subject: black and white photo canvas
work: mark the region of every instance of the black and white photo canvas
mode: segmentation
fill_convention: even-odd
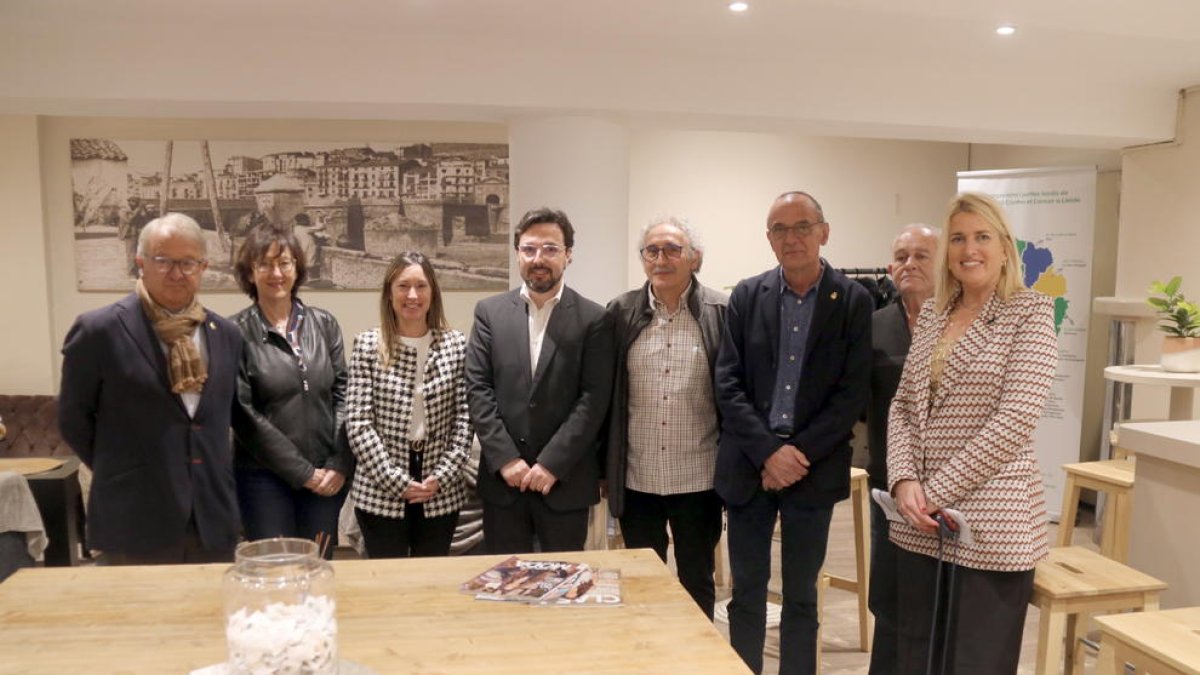
[[[72,139],[70,143],[74,207],[74,235],[78,289],[92,291],[124,291],[133,286],[137,237],[144,225],[165,211],[186,213],[204,228],[210,263],[201,287],[210,290],[237,290],[232,264],[248,230],[264,222],[295,231],[309,263],[308,288],[377,290],[392,256],[413,249],[431,258],[443,290],[505,290],[509,284],[509,169],[507,144],[408,142],[151,141],[104,139]]]

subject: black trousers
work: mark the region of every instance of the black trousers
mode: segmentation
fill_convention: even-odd
[[[781,561],[783,604],[780,629],[780,675],[810,675],[816,672],[817,662],[816,652],[818,627],[817,586],[818,576],[825,558],[832,507],[812,507],[801,505],[787,495],[759,489],[750,501],[740,506],[728,505],[728,539],[733,586],[731,602],[728,607],[731,645],[753,673],[762,673],[768,583],[771,576],[771,548],[777,513],[781,524]]]
[[[881,508],[872,499],[871,504],[871,561],[868,606],[874,617],[874,628],[870,660],[869,675],[894,675],[897,671],[898,629],[898,614],[897,555],[898,547],[890,541],[888,521]]]
[[[1017,672],[1025,618],[1033,587],[1034,570],[1018,572],[985,571],[945,564],[940,589],[939,613],[934,624],[934,605],[938,560],[898,548],[898,578],[902,580],[898,587],[899,613],[897,673],[917,675],[927,672],[928,655],[933,651],[933,675],[1012,675]],[[955,567],[953,584],[948,580],[951,567]],[[931,623],[933,627],[933,641],[931,646]]]
[[[405,507],[405,518],[395,518],[369,513],[356,507],[355,511],[369,559],[448,556],[457,524],[458,512],[428,518],[424,512],[424,504],[409,504]],[[410,452],[409,457],[410,475],[417,481],[423,480],[422,453]]]
[[[674,543],[674,554],[678,575],[681,583],[711,622],[714,614],[715,588],[713,576],[715,569],[715,549],[720,539],[722,526],[721,518],[722,502],[714,490],[668,495],[659,495],[626,489],[625,494],[625,506],[620,522],[626,548],[652,548],[664,563],[667,559],[668,537],[667,530],[668,524]]]
[[[588,508],[559,511],[549,508],[539,492],[527,491],[520,494],[512,505],[501,505],[485,502],[483,508],[484,543],[487,551],[493,554],[533,553],[535,535],[539,546],[538,550],[546,552],[582,550],[586,544],[588,524]]]
[[[101,566],[192,564],[219,563],[234,562],[234,547],[218,550],[212,550],[205,548],[193,518],[187,525],[184,537],[177,543],[167,548],[151,551],[123,552],[105,550],[95,563]]]

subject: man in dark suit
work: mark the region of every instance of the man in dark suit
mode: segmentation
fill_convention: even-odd
[[[88,546],[102,551],[105,564],[158,564],[231,561],[239,527],[229,434],[231,412],[242,345],[239,330],[223,318],[204,309],[194,298],[207,264],[204,236],[194,219],[172,212],[147,224],[140,235],[136,260],[140,275],[134,292],[114,304],[80,315],[66,336],[59,406],[59,423],[62,436],[94,474],[89,500]]]
[[[733,590],[729,614],[731,644],[754,673],[761,672],[772,537],[777,517],[781,521],[783,605],[780,633],[780,674],[816,672],[817,578],[824,559],[833,504],[849,496],[850,432],[866,404],[870,358],[870,318],[873,304],[866,290],[829,266],[820,256],[820,247],[828,241],[830,228],[816,199],[803,192],[787,192],[773,202],[767,220],[767,236],[780,266],[738,283],[732,294],[716,370],[717,401],[723,419],[714,487],[726,503]]]
[[[599,501],[598,436],[607,411],[613,374],[612,328],[603,308],[563,285],[563,273],[571,259],[575,232],[565,213],[542,208],[525,214],[513,234],[523,287],[478,302],[466,359],[466,373],[471,417],[482,448],[477,489],[484,503],[484,539],[490,553],[516,553],[533,551],[535,535],[542,551],[582,550],[587,536],[588,508]]]
[[[869,482],[872,488],[888,491],[887,464],[887,423],[890,405],[895,395],[911,342],[911,334],[924,302],[933,296],[938,235],[934,229],[924,224],[913,224],[904,227],[892,243],[892,260],[888,268],[900,294],[899,301],[875,311],[872,317],[872,360],[868,414]],[[886,675],[897,672],[898,627],[897,548],[890,540],[887,521],[881,508],[871,500],[871,575],[869,587],[869,606],[875,620],[869,674]]]

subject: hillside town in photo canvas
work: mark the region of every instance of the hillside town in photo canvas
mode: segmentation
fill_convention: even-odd
[[[391,258],[400,251],[419,250],[433,261],[443,290],[502,290],[507,288],[509,271],[509,175],[507,144],[404,142],[345,143],[72,139],[70,143],[74,205],[74,229],[77,281],[79,290],[121,291],[130,289],[136,276],[136,240],[143,226],[164,211],[182,212],[196,219],[205,230],[210,263],[202,287],[212,290],[237,290],[232,264],[248,230],[264,222],[295,231],[309,262],[308,288],[376,290]]]

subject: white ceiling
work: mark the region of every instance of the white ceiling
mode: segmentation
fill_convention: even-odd
[[[502,120],[529,114],[602,114],[641,124],[703,128],[792,130],[815,134],[1114,148],[1173,137],[1177,90],[1200,83],[1200,1],[1185,0],[752,0],[749,12],[732,14],[721,0],[107,0],[0,0],[0,114]],[[1005,21],[1020,26],[1017,35],[1002,39],[993,29]]]

